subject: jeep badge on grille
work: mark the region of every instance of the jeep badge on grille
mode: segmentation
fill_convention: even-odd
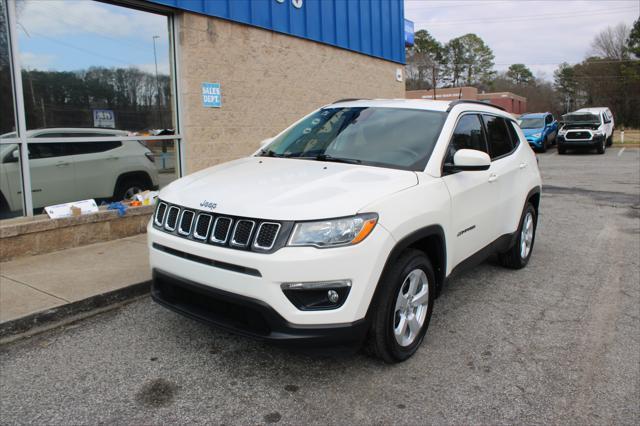
[[[217,203],[212,202],[205,200],[203,200],[200,204],[201,207],[210,209],[211,210],[215,209],[217,207]]]

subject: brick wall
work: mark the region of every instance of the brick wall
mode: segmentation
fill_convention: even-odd
[[[273,136],[293,122],[320,106],[342,98],[358,97],[369,98],[403,98],[405,89],[404,82],[395,81],[396,69],[402,65],[310,41],[232,22],[185,12],[179,16],[181,29],[179,33],[183,130],[187,173],[250,154],[258,148],[261,140]],[[202,82],[220,82],[222,94],[222,108],[203,108],[201,97],[201,86]]]

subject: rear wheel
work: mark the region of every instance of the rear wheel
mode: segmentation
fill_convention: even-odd
[[[125,178],[119,182],[114,195],[114,201],[131,200],[135,194],[142,192],[150,188],[148,182],[144,179],[137,177],[133,177],[129,178]]]
[[[548,145],[548,139],[545,135],[544,141],[543,139],[542,145],[540,150],[543,154],[544,153],[547,151]]]
[[[431,318],[435,293],[435,275],[430,261],[424,253],[418,250],[408,249],[398,258],[387,273],[385,273],[379,284],[380,288],[373,307],[373,315],[368,344],[373,354],[388,363],[394,363],[401,362],[409,358],[416,352],[423,340]]]
[[[517,239],[511,248],[505,252],[500,254],[499,258],[502,265],[508,268],[515,269],[520,269],[526,266],[530,258],[532,252],[535,239],[535,234],[537,223],[537,218],[535,209],[531,203],[527,203],[521,218],[519,227],[517,233]]]

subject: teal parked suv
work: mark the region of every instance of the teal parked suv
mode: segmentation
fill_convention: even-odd
[[[528,142],[533,149],[545,153],[549,145],[556,143],[556,138],[558,131],[558,123],[550,112],[546,112],[544,113],[535,113],[525,114],[520,117],[518,122]]]

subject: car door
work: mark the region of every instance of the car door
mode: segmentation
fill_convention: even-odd
[[[504,235],[514,232],[514,223],[518,223],[522,206],[521,198],[523,191],[521,187],[523,177],[522,170],[529,166],[525,160],[520,160],[516,153],[519,140],[512,135],[515,129],[508,127],[512,125],[509,119],[493,115],[482,115],[486,130],[490,156],[492,160],[493,186],[497,198],[495,214],[493,218],[496,231],[494,240]]]
[[[494,174],[492,167],[488,170],[480,171],[462,171],[444,175],[443,179],[449,191],[451,199],[451,218],[453,266],[457,265],[492,242],[496,231],[496,224],[494,218],[496,211],[495,205],[498,201],[498,190],[492,182]],[[452,163],[455,152],[460,149],[474,149],[488,153],[484,129],[480,115],[473,113],[463,115],[459,118],[452,135],[445,159],[445,163]]]
[[[93,199],[112,198],[117,176],[119,172],[119,163],[126,160],[119,158],[118,151],[122,146],[122,142],[118,141],[107,141],[103,142],[82,142],[76,143],[75,152],[76,152],[75,165],[77,180],[77,187],[79,195],[82,199],[95,198]]]
[[[29,143],[28,145],[33,204],[34,208],[38,208],[77,200],[78,193],[76,189],[73,147],[71,143]]]
[[[551,114],[547,114],[545,118],[545,130],[549,142],[553,142],[555,140],[557,132],[557,123],[554,119],[554,118]]]

